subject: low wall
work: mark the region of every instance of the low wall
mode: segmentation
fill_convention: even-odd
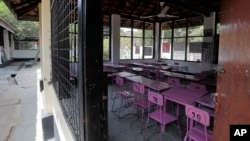
[[[20,59],[31,58],[35,58],[38,51],[39,50],[13,50],[13,58],[16,59]],[[39,57],[40,59],[40,55],[39,53]]]

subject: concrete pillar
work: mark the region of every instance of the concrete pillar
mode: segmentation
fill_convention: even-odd
[[[51,61],[51,51],[50,47],[51,37],[51,28],[50,23],[51,25],[50,18],[50,0],[42,0],[41,4],[40,5],[40,29],[40,39],[41,65],[42,78],[44,83],[44,89],[43,93],[44,103],[44,114],[48,114],[53,112],[52,109],[52,93],[53,93],[50,87],[52,87],[51,82],[51,72],[52,68]]]
[[[210,30],[212,32],[211,35],[211,36],[204,37],[203,42],[208,43],[209,43],[208,48],[205,49],[207,50],[203,50],[203,56],[206,56],[206,58],[202,58],[202,69],[200,70],[204,71],[213,69],[214,66],[213,61],[214,51],[213,42],[214,36],[216,33],[216,25],[215,27],[216,21],[216,14],[215,12],[211,12],[210,15],[210,17],[204,17],[204,31],[206,31]]]
[[[111,16],[111,30],[112,28],[111,33],[111,62],[115,64],[118,64],[120,59],[120,15],[116,15],[114,14],[112,15]]]
[[[4,38],[3,36],[4,40],[4,49],[7,59],[8,60],[12,59],[10,57],[10,52],[9,39],[8,30],[5,30],[4,28],[3,32]]]
[[[10,43],[11,41],[10,50],[10,58],[12,59],[13,58],[13,54],[15,47],[14,42],[14,38],[12,32],[11,35],[11,39]]]
[[[159,60],[160,59],[159,52],[160,48],[159,44],[160,40],[159,33],[160,32],[159,29],[160,24],[159,23],[155,23],[155,53],[154,51],[155,60]]]
[[[212,36],[210,37],[204,37],[204,42],[211,42],[213,38],[212,38],[214,34],[215,36],[216,31],[215,26],[216,28],[215,23],[216,25],[216,13],[215,12],[211,12],[210,15],[210,17],[204,17],[204,30],[206,30],[211,29],[212,31]]]

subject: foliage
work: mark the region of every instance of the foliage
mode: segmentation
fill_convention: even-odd
[[[109,43],[110,45],[109,40],[109,36],[104,36],[103,41],[103,60],[105,61],[109,60]]]
[[[10,11],[2,0],[0,0],[0,19],[2,19],[8,22],[16,31],[15,35],[15,39],[21,40],[25,38],[26,37],[38,37],[39,35],[39,26],[38,22],[24,21],[18,21]]]

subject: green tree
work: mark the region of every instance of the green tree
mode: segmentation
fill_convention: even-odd
[[[109,38],[110,38],[109,31],[109,26],[103,26],[103,59],[104,61],[108,61],[110,59],[110,55],[109,52],[110,54],[109,45],[110,47]]]
[[[103,41],[103,60],[105,61],[109,60],[109,43],[110,45],[109,40],[109,36],[104,36]]]
[[[38,37],[39,35],[39,26],[38,22],[24,21],[18,21],[10,11],[2,0],[0,0],[0,19],[2,19],[8,22],[11,26],[15,28],[16,32],[15,35],[15,39],[19,39],[19,40],[23,39],[28,36],[34,37]]]

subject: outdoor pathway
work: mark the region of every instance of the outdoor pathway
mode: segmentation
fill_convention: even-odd
[[[40,71],[39,62],[37,65],[27,68],[22,65],[22,62],[15,62],[4,68],[0,68],[0,114],[0,141],[43,141],[43,134],[41,120],[42,99],[41,94],[39,90],[39,85]],[[15,77],[11,77],[12,73],[17,75]]]

